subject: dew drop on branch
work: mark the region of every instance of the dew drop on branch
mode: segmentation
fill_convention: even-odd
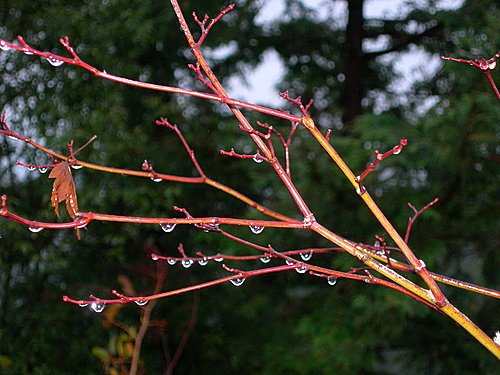
[[[262,163],[263,159],[262,160],[259,154],[255,154],[252,158],[253,161],[258,164]]]
[[[14,136],[10,135],[7,137],[13,140],[16,140],[19,139]]]
[[[74,164],[70,166],[72,167],[71,168],[75,169],[76,170],[83,168],[83,167],[82,165]]]
[[[334,286],[337,282],[337,278],[333,276],[329,276],[327,279],[328,284],[332,286]]]
[[[301,258],[305,261],[309,261],[312,257],[313,253],[311,250],[310,252],[306,252],[300,253]]]
[[[87,303],[83,301],[80,301],[78,305],[83,308],[88,306],[88,303]]]
[[[213,259],[217,262],[222,262],[223,261],[223,257],[218,257]]]
[[[175,265],[177,262],[177,260],[175,259],[168,259],[167,262],[169,265]]]
[[[1,40],[0,43],[0,49],[4,51],[7,51],[11,49],[12,48],[8,46],[5,41]]]
[[[48,169],[44,167],[38,169],[41,174],[42,174],[46,173]]]
[[[307,266],[304,265],[304,264],[300,264],[295,267],[296,272],[300,274],[304,274],[308,270]]]
[[[193,260],[189,259],[183,259],[181,263],[184,268],[188,268],[193,264]]]
[[[198,263],[200,266],[204,266],[208,264],[208,260],[205,256],[204,258],[199,260]]]
[[[60,66],[65,62],[52,56],[49,57],[45,59],[51,64],[51,65],[56,67]]]
[[[23,48],[22,51],[27,55],[33,55],[33,52],[31,51],[27,48]]]
[[[366,192],[366,188],[363,186],[359,186],[359,184],[356,188],[356,192],[358,195],[362,195]]]
[[[142,306],[146,305],[148,302],[148,300],[140,299],[134,301],[137,305]]]
[[[169,223],[163,223],[165,224],[160,224],[161,229],[165,232],[169,233],[173,231],[176,225],[177,224]]]
[[[151,259],[154,261],[160,260],[159,259],[158,255],[153,253],[152,255],[151,253]]]
[[[105,303],[101,302],[100,302],[94,301],[96,302],[92,302],[91,307],[96,313],[100,313],[104,310],[105,306]]]
[[[246,278],[241,277],[240,278],[232,279],[230,280],[232,284],[236,286],[240,286],[244,283],[245,279]]]
[[[44,228],[31,226],[28,228],[31,232],[36,233],[37,233],[43,230],[43,229]]]
[[[260,261],[265,264],[270,262],[271,261],[271,257],[266,255],[267,256],[260,257]]]
[[[249,226],[249,227],[252,232],[253,233],[257,235],[261,233],[264,229],[264,226],[252,225]]]
[[[77,226],[75,226],[75,229],[80,229],[84,228],[89,224],[86,222],[84,223],[83,223]]]
[[[290,260],[286,259],[285,262],[288,266],[289,264],[289,266],[294,264],[296,262],[294,262]]]
[[[154,182],[161,182],[162,180],[162,178],[153,178],[152,176],[151,180]]]
[[[30,166],[26,169],[28,169],[28,171],[34,171],[36,168],[34,166]]]

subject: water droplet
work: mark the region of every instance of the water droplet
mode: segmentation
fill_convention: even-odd
[[[302,274],[306,272],[307,272],[308,269],[307,266],[301,263],[302,264],[298,264],[295,268],[296,272],[300,274]]]
[[[264,231],[264,226],[250,225],[249,227],[252,232],[253,233],[257,235],[261,233],[262,233],[263,229]]]
[[[18,139],[14,136],[10,135],[7,137],[13,140],[17,140]]]
[[[177,224],[171,223],[166,223],[164,224],[160,224],[160,226],[163,231],[168,233],[173,231],[176,225]]]
[[[334,286],[337,282],[337,278],[333,276],[329,276],[327,279],[328,284],[332,286]]]
[[[177,262],[177,260],[175,259],[168,259],[167,262],[169,265],[175,265]]]
[[[29,166],[27,167],[28,171],[34,171],[36,168],[33,166]]]
[[[81,229],[87,226],[88,223],[86,222],[82,224],[75,227],[75,229]]]
[[[218,257],[213,259],[217,262],[222,262],[223,261],[223,257]]]
[[[312,257],[313,253],[311,250],[310,252],[304,253],[300,253],[301,258],[305,261],[309,261]]]
[[[287,265],[292,265],[296,263],[290,260],[286,259],[285,262]]]
[[[270,262],[271,261],[271,257],[266,255],[266,256],[261,257],[260,260],[261,262],[265,264]]]
[[[53,66],[57,67],[63,64],[65,62],[52,56],[49,57],[45,59]]]
[[[154,182],[161,182],[162,180],[162,178],[152,178],[150,179]]]
[[[204,266],[208,264],[208,260],[205,256],[204,258],[198,261],[198,263],[200,266]]]
[[[393,155],[397,155],[401,153],[402,148],[400,147],[398,147],[393,153]]]
[[[83,167],[82,165],[74,164],[70,166],[72,167],[71,168],[75,169],[76,170],[83,168]]]
[[[356,193],[359,195],[361,195],[365,193],[366,192],[366,188],[364,186],[358,185],[356,188]]]
[[[236,286],[240,286],[244,283],[245,279],[246,278],[241,277],[240,278],[232,279],[230,280],[232,284]]]
[[[11,49],[12,48],[8,46],[4,40],[0,40],[0,49],[4,51],[7,51]]]
[[[185,259],[181,261],[183,268],[188,268],[193,264],[193,260],[189,259]]]
[[[43,230],[43,229],[44,228],[31,226],[28,228],[31,232],[36,233],[37,233]]]
[[[83,308],[88,306],[88,303],[87,303],[83,301],[80,301],[78,305]]]
[[[95,301],[93,303],[92,301],[91,307],[96,313],[100,313],[104,310],[105,306],[105,303],[101,302]]]
[[[48,169],[44,167],[38,169],[41,174],[42,174],[46,173]]]
[[[380,246],[380,241],[378,240],[376,240],[374,244],[375,249],[376,248],[379,248]]]
[[[159,259],[158,255],[153,253],[152,255],[151,253],[151,259],[154,261],[160,260]]]
[[[252,159],[254,162],[259,164],[262,163],[263,159],[261,159],[259,154],[255,154]]]
[[[146,305],[148,302],[148,300],[139,299],[134,301],[137,305],[142,306]]]

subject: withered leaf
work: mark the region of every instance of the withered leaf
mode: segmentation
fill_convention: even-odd
[[[76,220],[78,209],[77,197],[74,183],[70,168],[67,162],[61,162],[56,164],[50,173],[48,178],[54,178],[54,180],[51,198],[51,203],[57,217],[59,217],[59,204],[65,201],[66,203],[66,208],[69,215],[73,220]]]

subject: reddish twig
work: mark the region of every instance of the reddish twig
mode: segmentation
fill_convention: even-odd
[[[195,72],[199,81],[213,92],[217,93],[216,89],[215,88],[211,83],[211,82],[206,80],[200,68],[200,64],[196,62],[196,65],[190,64],[188,64],[188,68]]]
[[[230,4],[219,13],[215,18],[211,19],[207,26],[207,22],[209,21],[209,16],[205,13],[203,20],[200,21],[197,16],[196,12],[192,13],[193,18],[200,28],[201,34],[197,42],[196,43],[199,48],[202,44],[213,26],[226,14],[231,11],[235,8],[235,4]]]
[[[397,145],[390,150],[382,154],[377,150],[375,150],[375,160],[369,164],[369,166],[359,175],[354,179],[358,182],[359,186],[363,186],[361,184],[368,174],[372,172],[380,163],[382,161],[388,157],[392,155],[398,155],[402,150],[409,142],[405,139],[401,139],[398,145]]]
[[[269,161],[266,157],[262,156],[258,150],[257,151],[256,153],[252,155],[242,154],[235,152],[234,148],[231,148],[231,151],[219,150],[219,153],[222,155],[238,158],[241,159],[251,159],[255,162],[259,164],[263,161],[269,162]]]
[[[417,220],[419,216],[429,208],[435,204],[440,200],[437,197],[434,199],[418,211],[417,210],[411,203],[408,203],[408,206],[414,213],[413,217],[409,218],[408,217],[408,222],[405,234],[404,240],[407,244],[408,243],[413,224]]]
[[[58,153],[41,145],[33,140],[26,138],[19,134],[11,131],[3,116],[0,125],[9,130],[0,130],[0,133],[10,137],[24,142],[46,153],[59,160],[66,161],[75,169],[83,167],[109,173],[149,178],[155,182],[170,181],[185,183],[205,184],[224,192],[241,201],[260,212],[266,215],[282,221],[293,221],[293,219],[279,213],[273,211],[265,207],[230,187],[225,185],[206,176],[199,165],[194,155],[194,151],[190,148],[182,134],[176,125],[172,125],[164,118],[158,120],[157,124],[172,129],[180,139],[191,159],[193,164],[199,173],[201,177],[186,177],[157,173],[149,163],[145,160],[142,165],[143,172],[111,167],[103,166],[85,162]],[[48,169],[53,167],[53,164],[39,165],[26,164],[18,162],[19,165],[27,167],[30,170],[38,169],[41,173],[45,173]],[[251,157],[258,162],[265,160],[262,156],[254,156]],[[78,151],[96,138],[92,137],[85,145],[81,147]]]
[[[189,156],[193,165],[197,171],[200,177],[206,178],[205,174],[201,168],[195,156],[194,150],[190,147],[182,133],[179,129],[178,126],[169,122],[168,119],[162,117],[154,123],[159,126],[163,126],[168,128],[175,132],[175,133],[180,140]]]
[[[200,294],[198,290],[193,293],[193,300],[191,310],[191,316],[189,321],[173,356],[170,360],[166,369],[165,374],[168,375],[173,374],[173,371],[179,360],[183,352],[191,334],[197,322],[200,302]],[[188,274],[192,282],[192,276]]]
[[[12,44],[4,40],[0,39],[0,46],[4,46],[5,49],[12,49],[32,55],[38,56],[45,59],[49,58],[82,68],[90,72],[97,77],[126,85],[150,90],[190,96],[213,101],[262,113],[271,115],[275,117],[291,121],[301,121],[302,117],[293,115],[287,112],[253,104],[224,96],[179,88],[170,86],[153,84],[126,78],[107,73],[105,70],[100,70],[93,66],[81,60],[70,45],[68,37],[61,38],[60,41],[72,55],[72,59],[49,52],[40,51],[28,45],[22,37],[18,37],[22,41],[21,45]]]
[[[469,65],[473,66],[481,70],[486,76],[490,85],[492,88],[497,98],[500,99],[500,92],[495,83],[491,75],[491,71],[495,69],[497,64],[497,60],[500,56],[500,52],[498,52],[489,59],[462,59],[444,56],[441,56],[441,59],[449,61],[452,61],[461,63],[465,63]]]
[[[66,296],[62,297],[63,301],[69,303],[77,305],[81,307],[90,307],[97,312],[102,312],[106,305],[117,304],[124,304],[134,302],[138,304],[143,304],[146,302],[194,291],[233,281],[239,279],[260,276],[266,274],[287,271],[295,268],[295,265],[284,265],[250,271],[245,271],[214,280],[174,290],[148,296],[128,297],[120,295],[119,298],[106,299],[97,297],[90,295],[88,300],[76,300]]]
[[[143,312],[140,327],[134,341],[134,346],[130,369],[129,375],[134,375],[137,373],[139,362],[142,344],[143,340],[148,329],[150,327],[151,315],[157,301],[155,300],[145,306]],[[156,294],[160,292],[164,284],[166,277],[166,271],[157,266],[156,278],[156,282],[153,294]],[[143,302],[142,300],[139,303],[140,306]]]
[[[325,135],[326,142],[327,141],[329,141],[332,134],[332,129],[327,129],[327,131]]]
[[[291,103],[296,105],[300,110],[304,117],[309,117],[308,112],[307,114],[308,109],[312,106],[313,102],[313,98],[312,100],[311,98],[307,105],[303,105],[301,95],[296,98],[291,98],[287,89],[284,93],[279,93],[280,97],[281,97]]]

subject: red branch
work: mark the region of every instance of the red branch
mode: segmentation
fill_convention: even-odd
[[[210,81],[206,80],[200,68],[200,65],[197,61],[196,65],[190,64],[188,64],[188,68],[195,72],[199,81],[213,92],[217,94],[217,91]]]
[[[281,97],[291,103],[296,105],[300,110],[305,117],[309,117],[308,113],[307,112],[310,107],[311,107],[313,103],[313,99],[310,100],[307,105],[304,106],[302,102],[302,98],[303,97],[299,96],[296,98],[291,98],[287,89],[284,93],[279,93],[280,97]]]
[[[241,159],[251,159],[255,162],[257,163],[261,163],[263,161],[269,162],[269,161],[266,157],[262,156],[258,150],[257,151],[256,153],[252,155],[242,154],[235,152],[234,148],[231,148],[231,151],[219,150],[219,153],[222,155],[238,158]]]
[[[408,203],[408,207],[414,212],[414,216],[410,218],[408,218],[408,222],[406,230],[404,239],[405,243],[408,243],[412,228],[413,224],[417,220],[419,216],[429,208],[438,202],[439,198],[437,197],[434,199],[418,211],[417,210],[411,203]]]
[[[360,175],[356,176],[355,180],[361,185],[362,181],[366,178],[366,176],[374,170],[380,163],[382,161],[391,155],[398,155],[407,144],[408,143],[407,139],[401,139],[399,144],[394,147],[390,150],[385,153],[381,154],[378,150],[375,150],[375,160],[371,163],[369,165]]]
[[[60,41],[63,45],[73,57],[69,58],[49,52],[40,51],[28,45],[20,35],[18,39],[21,45],[17,45],[0,39],[0,47],[4,50],[13,49],[31,55],[35,55],[53,62],[55,61],[70,64],[84,69],[101,78],[127,85],[150,90],[185,95],[213,101],[262,113],[287,120],[298,122],[302,121],[302,117],[293,115],[287,112],[257,105],[220,95],[194,91],[170,86],[153,84],[126,78],[107,73],[105,70],[100,70],[93,66],[81,60],[74,50],[70,45],[68,37],[61,38]]]
[[[211,19],[207,26],[207,22],[209,19],[209,15],[205,14],[203,19],[201,22],[198,18],[196,12],[193,12],[192,15],[194,20],[199,26],[202,33],[196,44],[199,48],[202,44],[213,26],[226,14],[233,10],[235,7],[234,3],[230,5],[223,9],[215,18]]]
[[[500,92],[495,83],[491,75],[491,71],[495,69],[497,64],[497,60],[500,56],[500,51],[491,57],[493,58],[487,59],[462,59],[444,56],[441,56],[441,59],[449,61],[453,61],[455,62],[468,64],[477,68],[481,70],[485,74],[487,78],[489,83],[498,99],[500,99]]]

